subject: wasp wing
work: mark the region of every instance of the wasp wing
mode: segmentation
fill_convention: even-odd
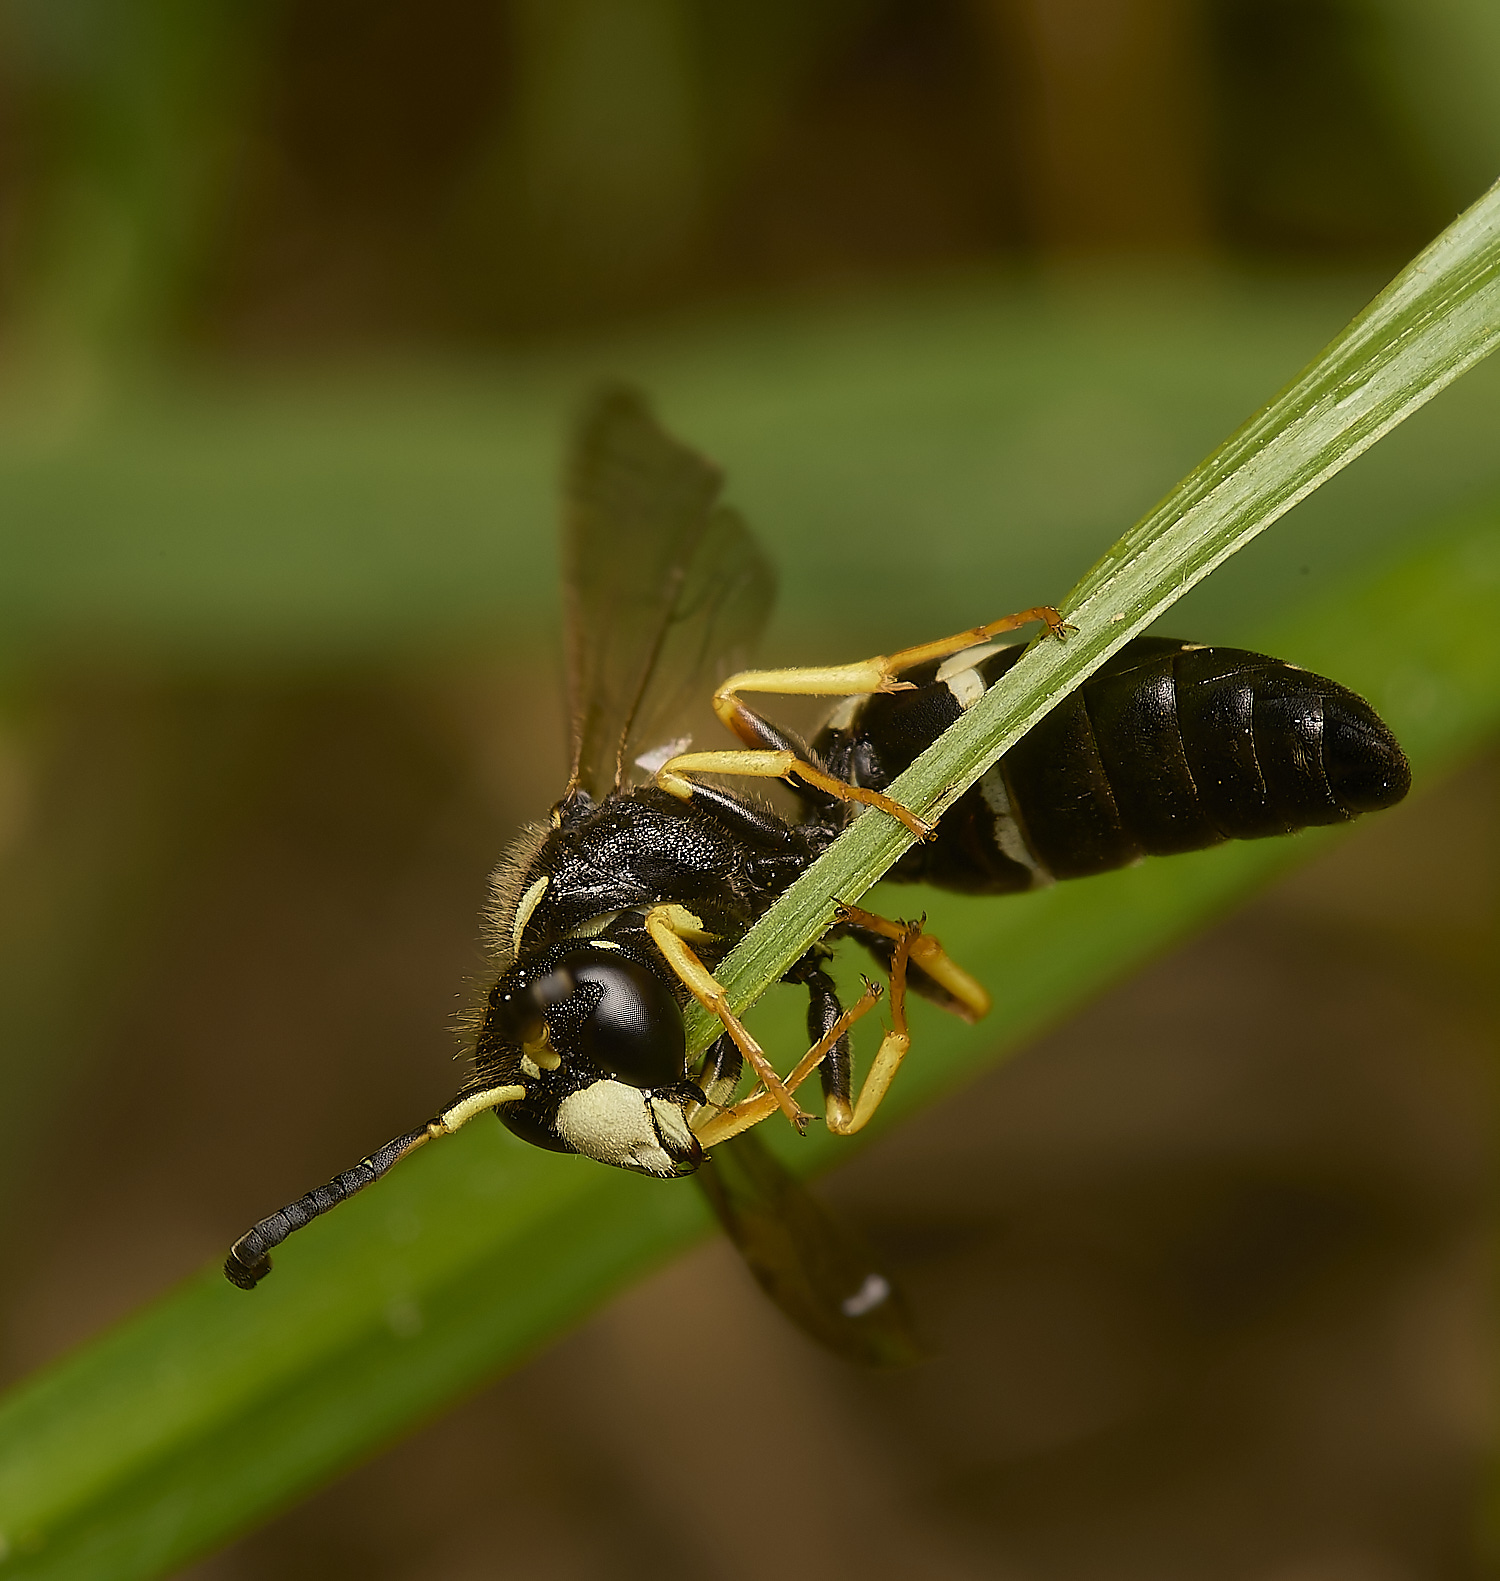
[[[695,1174],[723,1228],[766,1293],[808,1336],[848,1359],[877,1368],[910,1366],[930,1354],[917,1337],[904,1297],[860,1234],[832,1214],[752,1133],[747,1132],[717,1146]]]
[[[775,576],[740,517],[716,503],[723,477],[714,465],[664,432],[638,391],[614,386],[595,398],[581,423],[566,475],[563,544],[574,755],[571,783],[597,797],[625,783],[636,749],[666,745],[674,716],[744,662],[766,619],[774,596]]]
[[[563,547],[575,750],[572,784],[597,797],[623,785],[640,749],[652,749],[640,766],[651,767],[682,744],[676,740],[694,702],[747,660],[774,599],[775,575],[741,518],[716,502],[723,481],[717,467],[664,432],[638,392],[618,386],[596,396],[581,425],[567,472]],[[819,1342],[859,1362],[882,1368],[909,1364],[923,1355],[898,1291],[863,1241],[832,1215],[748,1132],[718,1147],[696,1174],[726,1231],[763,1288],[788,1316]]]
[[[654,771],[664,754],[685,749],[695,723],[712,733],[720,729],[708,705],[714,688],[732,673],[746,668],[774,602],[775,574],[743,520],[730,508],[720,506],[712,515],[700,539],[663,632],[659,656],[628,727],[622,757],[625,773],[633,766]]]

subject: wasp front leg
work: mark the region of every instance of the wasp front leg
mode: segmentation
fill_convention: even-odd
[[[801,1109],[752,1034],[731,1008],[725,990],[689,944],[689,938],[703,939],[700,921],[679,904],[663,904],[652,907],[645,916],[646,930],[667,964],[695,999],[718,1019],[773,1101],[773,1108],[779,1108],[801,1134],[811,1116]]]
[[[708,1149],[756,1125],[776,1112],[778,1105],[771,1091],[759,1089],[731,1107],[710,1115],[703,1111],[692,1122],[694,1132],[703,1148]],[[793,1093],[822,1065],[832,1050],[843,1047],[852,1026],[873,1008],[881,996],[880,986],[867,981],[862,998],[847,1010],[839,1012],[785,1080],[784,1087]],[[816,1000],[808,1018],[810,1029],[821,1009]],[[832,1002],[834,1010],[838,1009],[836,997]]]

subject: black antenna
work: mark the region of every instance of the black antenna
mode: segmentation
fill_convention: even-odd
[[[489,1108],[514,1103],[526,1096],[526,1088],[514,1084],[463,1094],[426,1125],[397,1138],[330,1181],[284,1207],[240,1236],[224,1260],[224,1277],[242,1290],[253,1290],[270,1272],[270,1252],[292,1233],[374,1181],[378,1181],[395,1162],[434,1137],[447,1137]]]
[[[525,1088],[515,1083],[471,1092],[456,1099],[447,1109],[420,1128],[394,1140],[324,1186],[309,1193],[256,1224],[234,1244],[223,1268],[228,1281],[244,1290],[252,1290],[271,1269],[270,1251],[286,1240],[289,1235],[381,1177],[404,1156],[431,1139],[452,1134],[475,1115],[525,1098]]]
[[[273,1267],[269,1253],[290,1235],[382,1176],[400,1159],[435,1135],[445,1134],[438,1119],[392,1141],[327,1184],[301,1197],[258,1223],[235,1242],[224,1264],[224,1274],[233,1285],[245,1290],[253,1289]]]

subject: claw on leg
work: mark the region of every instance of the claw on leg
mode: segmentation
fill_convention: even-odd
[[[923,931],[909,944],[909,958],[956,1001],[956,1013],[971,1023],[983,1018],[992,1007],[992,998],[982,984],[948,955],[937,938]],[[835,920],[898,942],[908,926],[854,906],[840,905]],[[919,925],[925,929],[925,916]]]
[[[906,1015],[906,975],[913,944],[921,936],[922,922],[903,924],[892,960],[890,973],[892,1024],[885,1036],[852,1106],[846,1096],[829,1094],[825,1116],[830,1131],[838,1135],[853,1135],[863,1128],[878,1109],[910,1047],[910,1038]]]
[[[776,1111],[777,1102],[770,1090],[758,1090],[733,1106],[694,1124],[694,1132],[703,1148],[708,1148],[756,1125]],[[865,991],[860,1000],[843,1013],[824,1035],[801,1059],[786,1080],[785,1087],[792,1093],[817,1069],[829,1052],[853,1025],[872,1009],[882,995],[881,986],[866,980]]]

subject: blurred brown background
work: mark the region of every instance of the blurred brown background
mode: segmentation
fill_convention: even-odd
[[[1477,1575],[1474,1502],[1490,1427],[1487,1268],[1497,894],[1496,765],[1490,760],[1387,817],[828,1180],[821,1189],[870,1230],[905,1281],[938,1355],[916,1373],[872,1378],[812,1349],[766,1305],[726,1246],[714,1244],[644,1285],[531,1366],[191,1574],[207,1578],[653,1575],[1071,1577],[1368,1581]],[[503,794],[536,806],[549,780],[483,782],[462,731],[481,703],[467,677],[410,689],[324,688],[275,701],[182,696],[130,711],[158,761],[176,762],[170,881],[134,891],[137,936],[85,950],[99,1057],[85,1097],[30,1162],[29,1212],[6,1236],[8,1371],[44,1361],[215,1254],[242,1219],[399,1129],[452,1082],[444,1023],[473,956],[471,920]],[[116,787],[141,771],[97,726],[118,695],[71,701],[91,722],[84,756]],[[505,685],[525,741],[533,688]]]
[[[44,337],[292,351],[405,337],[489,343],[570,330],[629,311],[775,288],[840,285],[941,265],[1109,250],[1399,262],[1492,179],[1500,138],[1486,85],[1495,19],[1479,0],[966,0],[437,0],[262,0],[232,8],[196,8],[174,0],[10,0],[0,90],[0,264],[11,320]]]
[[[904,1377],[856,1377],[785,1329],[719,1245],[650,1281],[523,1371],[191,1573],[205,1581],[279,1577],[902,1576],[1080,1581],[1400,1581],[1482,1574],[1474,1511],[1490,1425],[1487,1236],[1497,894],[1494,761],[1395,812],[827,1182],[901,1268],[940,1355]],[[1377,281],[1500,172],[1497,27],[1489,5],[1388,0],[508,0],[296,0],[203,9],[174,0],[13,0],[0,14],[0,404],[13,427],[184,365],[233,379],[368,355],[535,356],[745,303],[826,302],[962,276],[1203,264],[1288,280],[1346,270]],[[475,919],[497,849],[557,792],[564,745],[551,655],[420,646],[315,663],[192,657],[65,634],[0,651],[0,1024],[4,1024],[0,1359],[10,1382],[216,1255],[246,1221],[403,1128],[450,1088],[454,999],[476,964]],[[859,652],[886,640],[832,613],[820,643]]]

